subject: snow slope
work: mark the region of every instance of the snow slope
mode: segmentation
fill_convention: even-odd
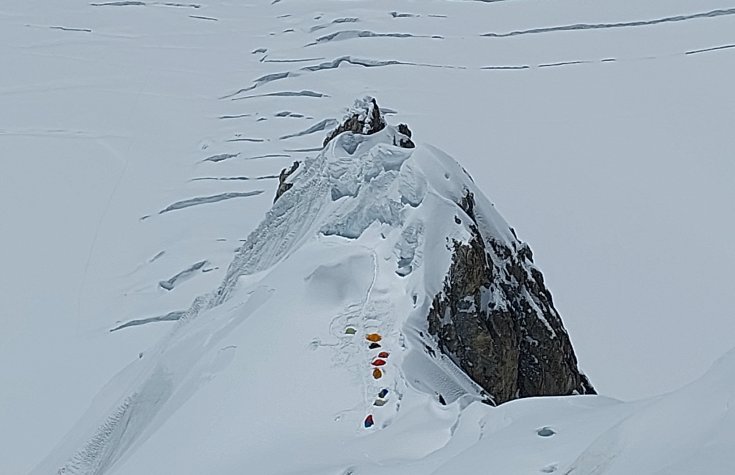
[[[510,229],[459,164],[432,146],[404,149],[394,146],[395,129],[388,127],[371,136],[342,133],[292,175],[294,187],[282,195],[237,253],[217,290],[197,298],[166,337],[114,378],[95,400],[93,407],[35,473],[101,474],[154,473],[241,473],[244,468],[259,473],[288,474],[473,473],[490,466],[500,473],[690,473],[693,469],[725,474],[735,468],[735,458],[728,454],[735,441],[726,431],[735,392],[730,381],[735,371],[732,354],[700,382],[658,399],[627,404],[601,397],[585,396],[518,401],[494,408],[482,404],[479,389],[446,358],[427,352],[418,332],[427,330],[425,320],[433,295],[439,291],[450,263],[453,239],[464,243],[471,238],[471,221],[457,204],[468,190],[479,197],[475,216],[494,237],[512,247],[516,242]],[[380,334],[380,348],[369,349],[371,335]]]
[[[330,122],[354,97],[369,92],[410,124],[420,142],[429,140],[456,156],[534,246],[585,369],[601,393],[626,398],[645,396],[676,388],[693,379],[729,348],[732,247],[733,177],[731,120],[735,107],[731,87],[733,6],[723,1],[618,2],[602,6],[586,2],[318,1],[174,3],[7,0],[0,6],[0,142],[3,149],[0,178],[0,259],[7,267],[0,280],[0,381],[0,445],[12,456],[0,457],[0,473],[26,473],[62,439],[113,375],[151,349],[171,328],[172,322],[201,294],[219,286],[236,249],[270,206],[277,173],[292,160],[314,155]]]
[[[283,195],[244,243],[216,291],[197,298],[169,335],[111,382],[89,414],[36,473],[131,473],[172,471],[176,473],[234,473],[249,465],[261,472],[281,473],[331,470],[357,462],[380,464],[396,458],[420,459],[447,443],[461,407],[479,396],[474,384],[457,370],[449,360],[428,356],[419,338],[433,295],[439,292],[450,262],[452,240],[468,241],[470,220],[457,205],[467,191],[480,193],[461,166],[431,146],[408,151],[391,145],[396,131],[390,127],[372,136],[341,134],[322,153],[304,163],[294,177],[294,187]],[[515,243],[509,227],[486,200],[479,201],[477,215],[500,242]],[[362,422],[372,414],[376,429],[423,436],[408,448],[396,446],[389,435],[376,435],[363,447]],[[371,365],[382,351],[389,353],[377,379]],[[333,461],[333,446],[341,442],[354,447]],[[381,348],[370,350],[367,335],[378,332]],[[286,445],[299,455],[294,459],[276,456]],[[373,405],[382,389],[389,390],[385,405]],[[355,451],[368,450],[368,460],[355,459]],[[436,394],[441,394],[453,406],[442,408]],[[459,212],[464,225],[454,221]],[[307,440],[318,434],[316,443]]]
[[[595,475],[651,474],[728,474],[735,468],[732,436],[728,434],[733,416],[731,405],[735,397],[731,382],[735,353],[729,352],[701,379],[675,392],[635,403],[622,403],[602,398],[548,398],[541,400],[518,400],[499,407],[478,421],[484,431],[479,441],[432,473],[440,474],[475,473],[479,466],[491,473],[550,473]]]

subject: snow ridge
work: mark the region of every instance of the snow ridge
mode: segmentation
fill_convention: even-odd
[[[58,473],[102,475],[132,448],[154,433],[186,393],[196,391],[199,367],[214,344],[244,320],[243,308],[249,316],[269,299],[268,275],[290,265],[286,261],[323,241],[367,254],[373,278],[359,307],[349,304],[330,325],[334,330],[335,321],[345,325],[357,318],[360,333],[379,329],[386,334],[386,347],[397,370],[383,377],[379,384],[363,379],[365,401],[386,386],[397,394],[390,404],[383,403],[383,427],[391,423],[386,414],[397,414],[406,391],[434,392],[443,391],[450,403],[468,392],[476,395],[478,389],[448,360],[429,361],[412,349],[407,369],[401,369],[401,356],[395,352],[418,344],[412,337],[407,340],[404,331],[413,334],[413,324],[401,329],[411,318],[420,319],[432,289],[439,287],[449,262],[448,239],[466,239],[471,235],[451,218],[457,207],[457,200],[468,187],[475,188],[467,174],[454,161],[428,148],[406,149],[393,145],[401,134],[390,125],[369,136],[346,131],[335,138],[316,157],[306,159],[291,177],[294,185],[278,199],[259,226],[248,237],[232,261],[220,286],[213,292],[197,297],[187,311],[176,314],[177,325],[143,364],[136,388],[126,391],[87,440],[63,466]],[[509,228],[486,201],[481,202],[488,225],[500,225],[490,233],[511,240]],[[390,290],[398,284],[412,287],[413,304],[397,299]],[[427,245],[432,248],[432,269],[424,272],[423,266]],[[358,102],[356,108],[364,106],[365,118],[372,117],[372,101]],[[332,279],[326,274],[314,273],[305,280]],[[426,367],[430,373],[438,373],[417,384]],[[367,266],[365,259],[359,258],[347,267]],[[397,308],[414,308],[409,313],[399,312]]]

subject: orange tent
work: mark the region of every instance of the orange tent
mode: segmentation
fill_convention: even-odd
[[[383,374],[381,370],[378,368],[374,368],[372,374],[373,378],[375,379],[379,379],[381,378]]]
[[[366,336],[366,338],[367,340],[373,342],[378,342],[382,340],[382,338],[380,334],[376,333],[371,333]]]

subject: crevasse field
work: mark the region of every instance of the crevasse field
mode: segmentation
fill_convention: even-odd
[[[199,4],[142,1],[4,0],[0,6],[0,276],[0,474],[470,474],[735,474],[732,402],[735,398],[732,309],[735,216],[735,92],[735,3],[718,0],[584,2],[567,0],[450,1],[220,0]],[[512,240],[503,216],[534,250],[584,369],[601,396],[529,399],[491,408],[470,397],[473,389],[448,361],[425,358],[410,335],[440,284],[449,258],[442,239],[465,236],[463,226],[449,228],[452,204],[466,187],[480,196],[487,227],[500,239]],[[333,142],[321,153],[322,140],[357,97],[375,96],[392,124],[409,123],[417,149],[400,154],[390,148],[392,128],[358,143]],[[364,334],[383,333],[390,356],[380,381],[370,377]],[[296,160],[304,161],[296,186],[271,209],[279,172]],[[396,209],[370,206],[390,199],[402,202],[408,220],[396,220]],[[384,405],[372,408],[376,393],[388,387]],[[409,274],[395,274],[396,262],[411,263]],[[375,427],[363,429],[366,414],[374,414]],[[446,395],[446,407],[436,402],[436,387]]]

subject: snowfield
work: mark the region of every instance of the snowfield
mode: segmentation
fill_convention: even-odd
[[[621,1],[606,5],[577,1],[265,1],[209,3],[7,0],[0,7],[0,203],[0,261],[6,265],[0,283],[0,448],[1,474],[460,474],[464,473],[655,474],[735,474],[735,437],[731,434],[734,368],[731,307],[735,162],[732,155],[735,6],[721,0]],[[478,389],[449,360],[427,353],[416,337],[449,264],[448,238],[465,240],[467,221],[455,204],[468,188],[478,197],[484,222],[498,240],[516,242],[489,195],[535,250],[585,371],[602,395],[518,400],[493,409],[479,401]],[[367,138],[343,133],[322,151],[322,141],[355,98],[375,95],[392,124],[409,123],[417,149],[393,147],[393,127]],[[290,190],[271,207],[279,171],[302,160]],[[372,333],[381,334],[380,348],[369,349]]]

